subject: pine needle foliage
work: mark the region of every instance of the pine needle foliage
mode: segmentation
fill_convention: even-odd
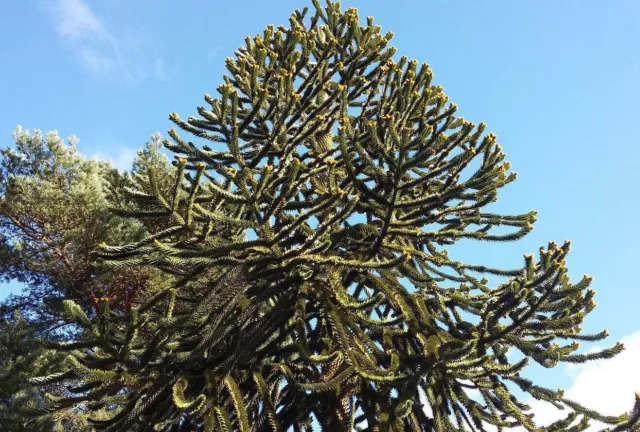
[[[105,301],[94,318],[87,318],[75,304],[66,303],[69,316],[86,330],[83,342],[55,347],[68,353],[67,360],[39,382],[76,381],[68,397],[55,399],[42,415],[42,420],[70,407],[89,418],[98,431],[311,431],[317,421],[327,431],[484,431],[492,424],[500,430],[518,425],[529,431],[585,431],[592,419],[611,425],[611,431],[630,430],[639,418],[640,403],[630,415],[604,416],[564,397],[561,390],[544,388],[523,377],[527,365],[533,361],[545,367],[610,358],[623,350],[621,343],[597,353],[576,354],[580,341],[601,341],[608,333],[584,335],[579,326],[595,306],[588,276],[572,284],[565,265],[570,243],[540,248],[538,259],[526,254],[521,267],[507,270],[459,262],[449,257],[445,248],[463,239],[494,242],[517,241],[532,230],[537,212],[515,215],[492,214],[482,210],[496,199],[498,190],[516,179],[494,134],[456,115],[456,107],[434,83],[429,66],[396,55],[387,35],[369,17],[363,25],[356,9],[341,10],[338,1],[292,13],[289,27],[270,26],[225,61],[229,72],[215,97],[207,95],[197,117],[169,116],[179,129],[209,142],[199,147],[172,130],[165,146],[177,155],[172,188],[152,170],[138,177],[139,185],[125,191],[136,206],[119,212],[134,219],[163,221],[160,229],[139,242],[120,246],[102,245],[98,253],[105,267],[119,269],[151,266],[177,278],[178,283],[128,311],[113,311]],[[538,426],[528,406],[514,396],[513,389],[567,410],[567,418],[548,427]],[[522,352],[523,360],[512,363],[506,354],[510,348]],[[503,277],[505,282],[490,286],[487,276]]]
[[[62,379],[52,383],[38,381],[34,386],[27,383],[31,376],[45,375],[50,368],[60,364],[66,354],[50,348],[50,343],[73,343],[78,348],[91,346],[91,342],[77,340],[90,328],[99,302],[107,298],[112,309],[124,310],[171,286],[171,279],[154,268],[126,268],[119,271],[97,268],[91,254],[99,242],[127,243],[142,239],[162,226],[151,222],[119,217],[109,210],[110,205],[124,210],[131,204],[120,191],[124,185],[131,185],[129,173],[123,173],[115,169],[107,162],[83,157],[76,148],[77,138],[71,136],[66,143],[56,131],[25,130],[19,126],[13,134],[14,142],[0,149],[0,280],[14,280],[22,284],[21,293],[9,296],[0,302],[0,431],[33,431],[32,423],[28,421],[30,411],[39,409],[46,405],[45,400],[69,395],[64,375],[56,375]],[[159,135],[154,135],[135,160],[132,175],[152,169],[171,183],[171,165],[161,152],[162,145]],[[71,409],[59,412],[40,428],[50,432],[88,430],[87,420]]]

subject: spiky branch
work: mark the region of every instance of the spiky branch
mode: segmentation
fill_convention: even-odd
[[[127,313],[110,311],[106,302],[93,322],[71,304],[68,311],[86,331],[86,340],[56,349],[69,351],[68,361],[39,382],[77,379],[69,397],[53,401],[52,412],[79,406],[99,430],[311,430],[314,419],[327,430],[352,430],[356,425],[372,431],[482,431],[487,423],[502,428],[519,425],[530,431],[565,430],[581,416],[583,420],[573,430],[585,430],[591,418],[624,429],[636,422],[637,416],[605,417],[525,378],[522,373],[531,360],[545,367],[612,357],[623,349],[621,344],[594,354],[575,354],[580,340],[602,340],[607,334],[583,335],[579,326],[595,306],[590,276],[571,284],[565,265],[570,243],[542,248],[538,259],[526,254],[521,268],[506,270],[455,261],[443,247],[464,239],[505,242],[518,240],[532,230],[537,212],[511,216],[486,212],[483,208],[496,200],[498,190],[516,179],[494,135],[460,117],[439,86],[433,85],[430,67],[404,57],[394,61],[395,50],[370,17],[362,26],[355,8],[342,12],[339,3],[329,2],[324,8],[314,1],[315,11],[295,11],[288,28],[269,26],[262,34],[249,39],[226,63],[229,73],[215,98],[206,94],[207,108],[198,107],[199,116],[183,120],[175,112],[169,117],[180,129],[210,142],[198,147],[172,130],[165,146],[176,154],[176,179],[171,194],[161,189],[153,171],[144,179],[146,187],[127,191],[138,207],[120,214],[166,221],[164,229],[133,245],[101,247],[103,265],[115,268],[151,266],[182,278],[177,285]],[[537,426],[528,406],[513,396],[514,386],[537,399],[569,409],[567,418],[547,428]],[[505,354],[511,348],[521,351],[523,359],[512,364]],[[507,277],[504,283],[491,287],[485,275]]]

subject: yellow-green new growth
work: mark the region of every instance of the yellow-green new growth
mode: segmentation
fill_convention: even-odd
[[[246,42],[228,62],[219,97],[204,96],[210,107],[185,120],[171,114],[175,126],[203,142],[192,143],[171,132],[167,148],[186,161],[165,177],[151,171],[126,191],[128,216],[150,228],[134,243],[99,250],[103,266],[128,272],[149,266],[176,279],[174,285],[139,301],[138,309],[150,317],[133,325],[132,313],[103,310],[95,321],[97,338],[84,340],[79,348],[87,364],[99,364],[113,374],[121,367],[137,380],[135,389],[118,384],[113,389],[115,418],[104,422],[104,428],[116,431],[180,428],[187,430],[307,430],[315,420],[323,430],[352,430],[366,425],[373,430],[463,431],[482,422],[493,428],[517,427],[541,431],[530,409],[513,398],[512,388],[581,416],[612,425],[625,419],[603,416],[523,377],[532,361],[544,367],[609,358],[623,350],[621,345],[590,354],[576,354],[577,340],[600,341],[608,334],[582,335],[580,326],[595,306],[588,276],[572,285],[566,266],[568,243],[541,248],[538,258],[526,254],[520,267],[503,269],[459,261],[445,248],[467,238],[480,242],[518,241],[532,230],[537,212],[509,215],[488,211],[502,187],[517,179],[495,135],[459,116],[440,86],[433,85],[430,67],[404,57],[394,58],[395,50],[371,19],[363,25],[355,8],[342,12],[339,3],[313,1],[314,9],[293,12],[288,27],[271,27]],[[103,388],[91,388],[75,394],[90,410]],[[83,380],[87,377],[76,367],[63,376],[49,374],[47,380]],[[511,348],[520,351],[523,360],[514,362],[506,355]],[[469,400],[467,389],[478,389],[479,402]],[[490,283],[491,274],[505,281]],[[113,361],[113,353],[127,357]]]

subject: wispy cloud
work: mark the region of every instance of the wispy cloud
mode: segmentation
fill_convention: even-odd
[[[214,47],[213,47],[211,51],[209,52],[208,57],[209,57],[213,58],[218,56],[222,47],[218,45]]]
[[[99,160],[108,161],[116,168],[122,171],[130,171],[134,160],[137,158],[139,149],[136,149],[122,145],[115,146],[107,146],[107,150],[95,148],[88,152],[95,158]]]
[[[168,77],[165,69],[164,58],[160,56],[155,58],[154,65],[154,75],[157,80],[164,82],[169,82]]]
[[[101,39],[113,40],[112,35],[106,30],[104,25],[94,14],[83,0],[58,0],[47,5],[54,21],[54,26],[58,34],[73,40],[80,39],[90,39],[94,38]]]
[[[79,57],[83,63],[90,71],[98,73],[115,68],[114,59],[104,54],[97,50],[91,48],[83,47],[78,50]]]
[[[139,43],[124,43],[110,27],[108,23],[95,14],[84,0],[52,0],[42,4],[44,9],[49,15],[56,33],[75,51],[81,64],[90,72],[112,79],[119,79],[131,84],[138,84],[148,78],[154,78],[161,81],[168,82],[168,77],[162,56],[146,54],[155,51],[148,46],[141,47]]]

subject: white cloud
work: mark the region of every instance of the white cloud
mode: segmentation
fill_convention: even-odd
[[[604,415],[617,416],[632,410],[635,400],[635,392],[640,391],[640,376],[637,372],[637,366],[640,361],[640,331],[621,339],[626,348],[622,353],[612,359],[602,360],[576,365],[571,365],[566,369],[574,378],[570,387],[565,392],[565,397],[586,407],[597,411]],[[538,424],[545,426],[563,418],[568,414],[569,410],[559,411],[550,404],[535,400],[530,400],[525,402],[531,406]],[[588,431],[593,432],[602,430],[606,425],[593,421]],[[588,352],[600,351],[596,348],[591,348]],[[511,430],[519,432],[525,429],[517,428]]]
[[[575,379],[575,378],[580,371],[591,365],[590,363],[583,364],[577,363],[569,363],[565,365],[565,373]],[[583,352],[586,354],[591,354],[599,352],[603,350],[603,346],[596,345]]]
[[[136,35],[135,39],[125,41],[120,37],[116,37],[114,32],[106,22],[95,14],[84,0],[53,0],[43,4],[43,9],[49,13],[55,32],[74,49],[81,64],[90,72],[110,79],[123,80],[129,84],[139,84],[149,77],[162,81],[167,82],[168,78],[164,66],[164,59],[159,56],[151,56],[145,53],[154,52],[153,48],[147,45],[141,47]],[[119,30],[118,35],[124,34]]]
[[[637,372],[637,367],[640,362],[640,331],[622,339],[625,349],[622,353],[612,359],[596,361],[567,368],[568,373],[573,377],[572,385],[565,391],[565,398],[572,400],[586,407],[597,411],[604,415],[617,416],[626,412],[630,413],[635,402],[635,393],[640,391],[640,376]],[[550,404],[532,399],[524,402],[531,406],[537,424],[545,426],[563,418],[568,414],[568,410],[560,411]],[[593,422],[588,432],[601,431],[606,426],[600,423]],[[524,428],[513,428],[512,432],[522,432]],[[495,427],[486,427],[488,432],[497,431]],[[422,403],[426,402],[426,398],[421,394]],[[426,407],[425,411],[430,415],[430,408]],[[592,348],[589,352],[597,350]]]
[[[105,55],[97,50],[89,48],[81,48],[79,51],[79,55],[83,63],[90,71],[98,73],[114,68],[114,59],[110,57]]]
[[[168,82],[168,78],[167,74],[165,70],[164,59],[163,57],[156,57],[154,64],[154,76],[160,81],[164,82]]]
[[[109,150],[99,149],[95,149],[94,151],[90,152],[95,159],[106,161],[110,161],[114,167],[122,171],[130,171],[133,162],[138,154],[138,150],[122,145],[117,146],[106,146],[104,148]]]
[[[633,407],[635,392],[640,391],[640,376],[637,372],[637,368],[640,363],[640,331],[621,339],[626,348],[621,354],[611,359],[592,362],[579,366],[573,384],[565,394],[567,398],[575,401],[587,407],[598,411],[606,415],[619,415],[625,412],[630,412]],[[540,415],[541,422],[547,418],[552,422],[555,418]],[[590,430],[601,430],[595,424]]]
[[[92,38],[105,39],[114,39],[105,28],[103,23],[95,16],[86,3],[82,0],[59,0],[49,4],[48,7],[54,21],[54,26],[59,35],[65,37],[72,39],[88,39]]]

